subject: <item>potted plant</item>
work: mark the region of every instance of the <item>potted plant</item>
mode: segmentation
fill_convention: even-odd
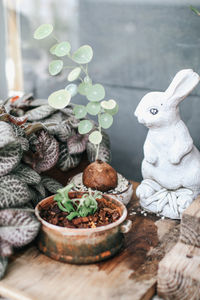
[[[93,84],[91,77],[88,70],[88,63],[92,60],[93,54],[92,48],[88,45],[81,46],[77,51],[71,54],[71,46],[68,41],[58,42],[56,38],[56,42],[50,49],[50,53],[57,57],[49,63],[49,71],[52,76],[59,74],[64,68],[71,69],[67,78],[70,83],[65,88],[53,92],[48,98],[48,102],[51,108],[64,110],[69,104],[73,106],[73,112],[75,117],[78,122],[78,135],[73,139],[76,139],[77,147],[81,147],[88,140],[91,146],[96,149],[96,154],[93,162],[83,170],[83,175],[81,172],[82,185],[86,190],[76,191],[77,185],[72,183],[63,188],[58,190],[56,195],[46,198],[39,203],[36,208],[36,215],[42,224],[41,230],[38,239],[39,249],[52,258],[73,263],[89,263],[99,261],[107,258],[113,255],[122,247],[123,241],[123,232],[128,232],[131,226],[131,222],[127,220],[124,224],[127,214],[126,207],[118,200],[105,194],[109,191],[113,191],[119,185],[118,182],[119,177],[116,171],[107,163],[101,159],[101,151],[100,147],[104,134],[103,130],[109,128],[113,122],[113,117],[118,111],[118,105],[114,99],[104,100],[105,94],[105,88],[100,84]],[[50,24],[43,24],[37,28],[34,34],[34,38],[39,40],[48,37],[53,31],[53,26]],[[86,97],[88,101],[87,105],[83,105],[73,104],[70,99],[78,93]],[[97,118],[97,122],[85,118],[87,114]],[[70,62],[65,66],[63,58],[67,59]],[[81,81],[78,85],[73,82],[78,79]],[[130,184],[126,182],[131,193]]]
[[[70,104],[73,105],[73,112],[78,123],[78,134],[69,140],[72,143],[76,143],[76,148],[82,148],[87,141],[89,141],[89,147],[95,150],[96,155],[92,158],[93,162],[81,173],[72,180],[75,184],[74,190],[82,190],[90,188],[96,189],[105,193],[108,193],[126,204],[130,201],[132,194],[132,186],[128,181],[106,162],[104,151],[102,147],[102,142],[105,136],[104,130],[109,128],[113,122],[113,117],[118,111],[118,105],[114,99],[105,100],[105,90],[102,84],[96,83],[94,85],[92,79],[89,73],[88,65],[91,61],[93,57],[93,49],[88,45],[84,45],[71,54],[71,44],[67,41],[58,42],[56,38],[56,42],[50,49],[50,53],[57,57],[49,63],[49,73],[53,76],[57,75],[65,68],[70,70],[67,78],[70,83],[65,88],[53,92],[48,98],[49,105],[55,109],[63,109]],[[53,33],[53,27],[51,24],[43,24],[37,28],[34,34],[34,38],[40,40],[47,37]],[[77,93],[86,97],[88,101],[87,105],[74,104],[70,101]],[[96,117],[96,122],[86,119],[87,114]],[[70,62],[65,66],[64,59]],[[81,80],[79,84],[73,82],[77,80]]]
[[[126,220],[127,214],[127,208],[119,201],[96,191],[89,190],[89,193],[71,191],[73,184],[67,186],[58,190],[56,196],[51,196],[43,200],[37,205],[35,210],[37,218],[41,221],[42,226],[38,238],[38,248],[44,253],[54,259],[70,263],[83,264],[92,263],[107,259],[112,256],[120,250],[123,244],[123,234],[129,231],[132,225],[130,220]]]

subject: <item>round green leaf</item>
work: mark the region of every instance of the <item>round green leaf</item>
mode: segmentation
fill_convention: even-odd
[[[119,106],[116,102],[116,105],[114,109],[110,110],[105,110],[105,112],[106,112],[113,116],[113,115],[117,114],[119,109]]]
[[[111,115],[115,115],[118,111],[119,107],[115,100],[111,99],[107,101],[103,101],[101,102],[101,106],[105,111],[105,112],[109,113]]]
[[[99,102],[89,102],[86,107],[87,108],[87,112],[91,115],[96,115],[100,112],[101,106]]]
[[[84,118],[86,116],[87,112],[86,108],[84,107],[86,106],[80,105],[75,105],[74,109],[73,110],[74,113],[76,118],[79,119]]]
[[[77,93],[77,91],[78,89],[76,84],[70,84],[66,86],[65,89],[66,90],[70,92],[71,96],[72,97],[76,95]]]
[[[78,87],[78,91],[81,95],[85,95],[86,96],[89,90],[92,86],[91,83],[87,83],[83,82],[81,83],[80,83]]]
[[[77,67],[73,69],[68,75],[68,81],[71,81],[69,82],[76,80],[79,76],[81,72],[81,68],[79,67]]]
[[[54,76],[55,75],[56,75],[61,72],[61,71],[63,67],[63,61],[61,60],[54,60],[50,62],[49,67],[49,73]]]
[[[56,46],[56,47],[54,52],[56,56],[61,57],[69,54],[70,50],[71,50],[71,46],[69,42],[62,42],[60,43]]]
[[[49,52],[53,55],[55,55],[55,50],[58,44],[57,42],[56,44],[55,44],[50,48]]]
[[[80,122],[78,128],[78,132],[81,134],[86,134],[91,131],[93,127],[93,123],[91,121],[87,120],[83,120],[81,121]]]
[[[72,56],[72,58],[76,63],[83,64],[89,63],[92,59],[93,55],[93,51],[92,49],[89,45],[86,45],[82,46],[75,52],[74,53]]]
[[[34,38],[40,40],[40,39],[44,39],[45,38],[51,34],[53,30],[53,26],[50,24],[44,24],[40,25],[35,31],[34,34]]]
[[[86,95],[89,101],[98,101],[102,100],[105,96],[105,91],[104,87],[100,84],[96,84],[92,86],[88,89],[87,95]]]
[[[102,140],[102,134],[98,131],[93,131],[89,136],[89,141],[93,144],[100,144]]]
[[[111,126],[113,122],[113,118],[110,114],[106,113],[105,113],[101,115],[100,115],[99,119],[101,127],[105,129],[107,129]]]
[[[112,109],[116,106],[116,101],[112,99],[111,99],[107,101],[102,101],[101,104],[102,108],[105,109],[111,110]]]
[[[51,94],[48,98],[48,102],[51,107],[58,109],[62,109],[68,105],[70,101],[71,97],[71,96],[70,92],[65,90],[66,89],[61,89]]]

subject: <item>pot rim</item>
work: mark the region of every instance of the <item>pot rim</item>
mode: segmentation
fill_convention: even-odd
[[[128,213],[127,214],[127,209],[125,205],[123,203],[116,199],[108,195],[103,195],[103,199],[104,198],[108,200],[111,200],[117,204],[117,206],[122,208],[122,214],[118,220],[110,224],[94,228],[71,228],[54,225],[48,222],[41,218],[40,213],[40,208],[42,205],[50,200],[53,200],[54,195],[52,195],[40,201],[35,208],[35,214],[38,219],[42,224],[44,226],[55,231],[66,234],[79,234],[84,233],[82,234],[91,233],[102,232],[113,228],[118,226],[125,221],[126,218]],[[86,192],[78,192],[82,194]]]

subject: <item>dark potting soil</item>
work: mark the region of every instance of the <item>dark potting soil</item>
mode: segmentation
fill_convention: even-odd
[[[60,210],[56,202],[53,201],[48,207],[49,208],[45,207],[40,211],[40,216],[46,221],[51,224],[63,227],[74,228],[94,228],[102,226],[107,225],[114,222],[119,219],[121,215],[120,213],[120,209],[112,203],[109,202],[103,198],[98,200],[97,199],[98,204],[98,208],[94,215],[89,215],[86,217],[76,217],[70,221],[66,218],[68,214],[67,212],[64,212]]]

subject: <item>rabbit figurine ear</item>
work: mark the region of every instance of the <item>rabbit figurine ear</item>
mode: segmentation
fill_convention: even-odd
[[[165,92],[166,96],[167,96],[167,100],[171,107],[172,106],[177,106],[195,87],[199,82],[200,78],[198,74],[196,73],[191,69],[186,69],[179,71],[175,76],[173,80],[168,88]]]

